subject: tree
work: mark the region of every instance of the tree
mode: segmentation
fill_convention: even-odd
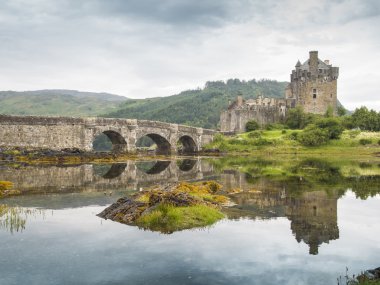
[[[338,106],[337,111],[338,116],[342,117],[342,116],[346,115],[347,111],[346,110],[343,106]]]
[[[306,114],[301,106],[297,106],[296,108],[292,109],[289,110],[286,120],[286,124],[289,128],[294,129],[302,129],[306,127],[309,124],[313,122],[315,118],[313,114]]]
[[[356,109],[352,115],[352,123],[354,127],[357,127],[363,130],[375,131],[379,131],[380,129],[380,114],[373,110],[368,110],[367,107],[363,107]]]
[[[321,145],[325,143],[329,140],[329,135],[327,130],[319,128],[315,125],[314,124],[310,124],[304,131],[298,134],[297,139],[300,143],[306,146],[317,146]]]
[[[258,123],[254,120],[250,120],[252,121],[248,121],[246,124],[246,131],[248,132],[258,130],[260,127]]]
[[[317,127],[318,127],[327,131],[329,139],[339,139],[344,129],[340,120],[336,118],[325,118],[318,120],[316,123]]]

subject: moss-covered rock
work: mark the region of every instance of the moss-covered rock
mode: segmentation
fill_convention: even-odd
[[[0,181],[0,198],[7,196],[17,195],[20,194],[20,191],[11,188],[14,186],[12,182],[8,181]]]
[[[208,226],[223,218],[224,214],[220,211],[222,206],[226,205],[230,202],[228,197],[220,194],[222,186],[218,183],[214,181],[206,181],[208,182],[192,183],[183,182],[162,188],[154,188],[148,191],[140,192],[129,198],[121,198],[102,212],[97,216],[107,219],[131,225],[135,225],[145,229],[167,233],[191,228]]]

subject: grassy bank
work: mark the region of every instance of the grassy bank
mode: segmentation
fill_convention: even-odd
[[[220,135],[216,137],[212,143],[206,146],[206,149],[218,149],[229,154],[299,154],[322,155],[332,155],[336,154],[343,155],[374,155],[380,153],[380,132],[351,131],[345,130],[339,139],[333,139],[319,146],[304,146],[296,139],[304,130],[263,130],[248,132],[232,136],[224,136]]]

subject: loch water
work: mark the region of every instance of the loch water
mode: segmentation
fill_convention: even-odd
[[[380,266],[380,159],[366,157],[353,159],[337,158],[240,158],[226,157],[220,158],[182,157],[156,160],[134,161],[112,164],[52,165],[34,165],[11,163],[0,163],[0,181],[10,181],[22,194],[0,199],[0,284],[8,285],[19,284],[114,284],[230,284],[325,284],[337,284],[337,277],[346,275],[346,267],[351,275]],[[118,199],[155,185],[181,181],[217,180],[226,189],[242,189],[232,196],[233,206],[225,210],[226,218],[209,227],[180,231],[169,234],[144,230],[97,217],[96,215]]]

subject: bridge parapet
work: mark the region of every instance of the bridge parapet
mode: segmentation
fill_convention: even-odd
[[[200,151],[204,145],[212,141],[216,131],[164,122],[132,119],[106,118],[93,117],[89,118],[55,117],[23,116],[16,116],[0,115],[0,146],[11,147],[18,147],[34,149],[42,148],[55,150],[59,150],[67,148],[76,148],[85,151],[91,151],[93,142],[96,136],[103,132],[113,142],[114,150],[123,152],[128,151],[133,153],[136,149],[136,143],[138,139],[144,136],[149,136],[158,145],[158,150],[163,153],[176,152],[178,141],[183,145],[182,150],[186,152],[193,152]]]

